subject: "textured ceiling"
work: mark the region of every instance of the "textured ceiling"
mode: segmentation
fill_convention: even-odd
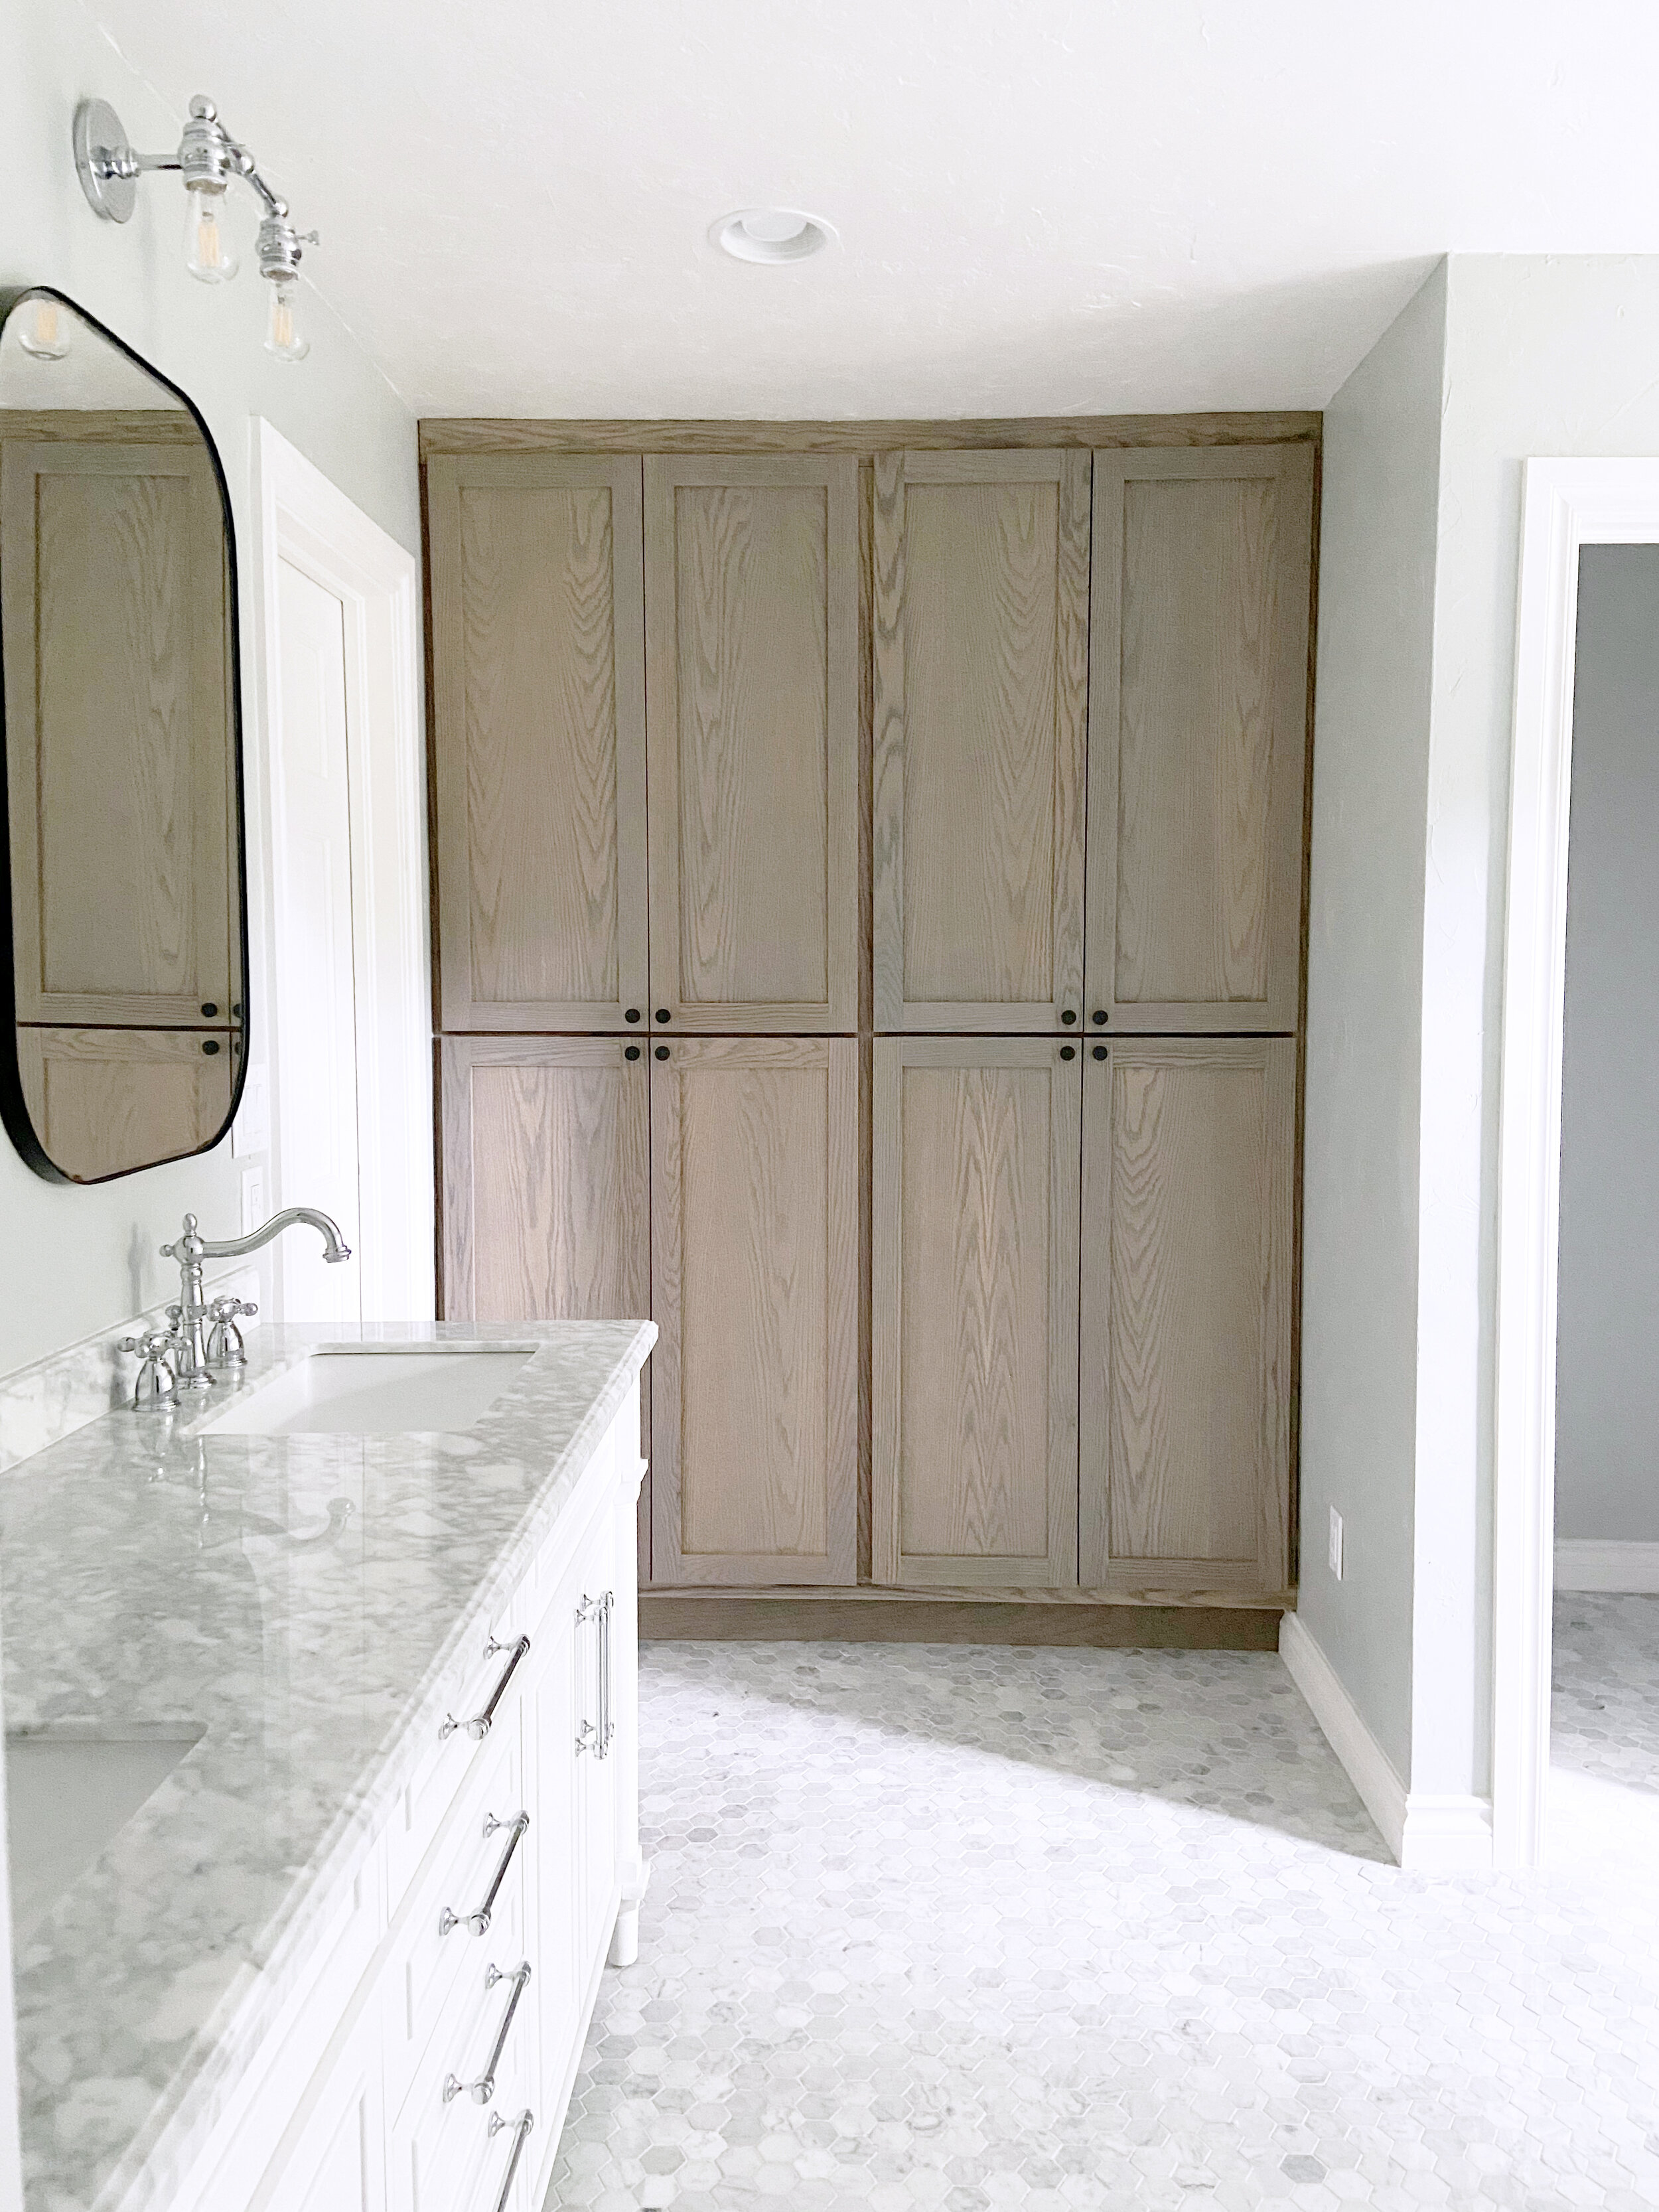
[[[280,7],[229,9],[206,0],[90,0],[115,44],[177,111],[205,89],[323,239],[307,270],[417,412],[513,415],[953,415],[1319,405],[1331,394],[1442,252],[1659,252],[1659,175],[1650,116],[1659,18],[1650,0],[1401,0],[1388,8],[1348,0],[1145,0],[1081,7],[1052,0],[604,0],[581,7],[492,0],[283,0]],[[753,203],[805,207],[838,228],[839,246],[793,267],[737,264],[706,242],[714,216]]]

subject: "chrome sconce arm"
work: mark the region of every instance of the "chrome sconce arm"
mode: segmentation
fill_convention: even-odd
[[[100,218],[121,224],[130,221],[136,209],[138,179],[147,173],[179,173],[187,191],[185,261],[190,272],[206,283],[227,283],[237,273],[238,259],[218,217],[232,179],[243,179],[255,193],[264,210],[254,252],[259,275],[271,283],[266,348],[280,359],[301,361],[310,349],[296,326],[295,295],[304,246],[318,240],[317,232],[300,233],[289,220],[290,209],[260,172],[252,150],[228,133],[210,98],[197,94],[176,151],[156,155],[142,154],[132,146],[116,111],[103,100],[82,100],[72,125],[76,168],[88,204]]]

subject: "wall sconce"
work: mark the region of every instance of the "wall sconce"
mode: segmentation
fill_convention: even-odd
[[[190,102],[190,118],[175,153],[143,155],[134,149],[113,107],[101,100],[83,100],[74,116],[73,143],[76,171],[88,201],[100,218],[125,224],[136,207],[138,178],[148,171],[180,173],[185,187],[185,261],[191,274],[205,283],[228,283],[236,274],[240,263],[221,220],[225,195],[233,177],[246,179],[265,209],[255,247],[259,274],[271,284],[265,346],[276,358],[297,362],[310,351],[295,319],[295,299],[303,245],[317,242],[318,233],[298,234],[289,221],[289,206],[264,181],[249,149],[229,137],[210,99],[198,94]]]

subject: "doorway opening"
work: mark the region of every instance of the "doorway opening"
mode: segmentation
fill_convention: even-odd
[[[1526,469],[1517,638],[1500,1103],[1493,1558],[1493,1821],[1496,1863],[1514,1867],[1648,1848],[1659,1834],[1659,1727],[1652,1718],[1659,1681],[1659,1494],[1648,1412],[1659,1413],[1651,1339],[1659,1261],[1644,1242],[1650,1179],[1659,1234],[1659,1069],[1640,1002],[1651,989],[1659,892],[1651,883],[1652,822],[1658,811],[1659,460],[1531,460]],[[1559,1726],[1552,1738],[1552,1674],[1559,1679]]]
[[[278,1319],[378,1324],[429,1322],[434,1312],[430,1027],[416,562],[267,423],[254,425],[259,532],[257,659],[258,755],[252,779],[262,803],[266,995],[271,1016],[271,1206],[317,1205],[335,1217],[355,1250],[350,1263],[330,1268],[298,1238],[278,1246],[275,1305]]]

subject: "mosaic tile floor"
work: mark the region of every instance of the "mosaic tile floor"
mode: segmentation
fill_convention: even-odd
[[[1659,1889],[1571,1875],[1434,1881],[1398,1872],[1275,1656],[928,1647],[653,1644],[643,1658],[645,1821],[653,1866],[637,1968],[606,1975],[549,2203],[592,2212],[1237,2212],[1237,2207],[1654,2210],[1659,2197]],[[1589,1695],[1579,1722],[1626,1755],[1625,1706]]]

